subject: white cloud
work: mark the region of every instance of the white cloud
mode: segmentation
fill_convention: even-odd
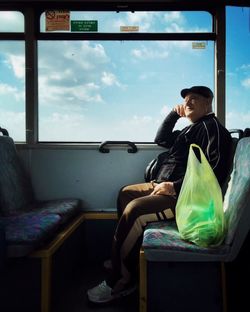
[[[82,42],[41,42],[39,50],[39,104],[42,105],[52,106],[56,109],[60,105],[61,108],[71,110],[77,110],[92,102],[97,103],[103,102],[101,91],[102,74],[110,62],[107,56],[103,45],[86,41]],[[119,85],[118,80],[111,74],[103,79],[107,83],[112,83]],[[53,54],[50,53],[53,49]]]
[[[113,126],[112,127],[114,131],[108,135],[115,136],[111,139],[113,140],[119,140],[144,141],[149,141],[147,142],[153,141],[157,129],[157,125],[156,122],[154,118],[148,115],[134,115],[127,119],[122,120],[122,122],[115,122]]]
[[[179,33],[192,32],[196,33],[199,32],[207,32],[207,30],[206,28],[202,28],[196,27],[192,28],[186,27],[184,24],[183,26],[177,23],[174,22],[165,28],[166,33],[167,32]]]
[[[4,12],[0,12],[0,21],[1,19],[0,29],[2,32],[7,31],[24,31],[24,17],[22,13],[20,12],[2,11]]]
[[[184,28],[178,24],[174,22],[172,23],[167,27],[166,26],[165,31],[171,33],[171,32],[176,33],[185,32]]]
[[[55,112],[47,117],[41,118],[40,123],[40,135],[39,139],[42,141],[50,140],[59,141],[80,141],[84,139],[83,137],[86,132],[86,127],[85,123],[86,121],[84,115],[72,112],[66,113],[59,112]],[[86,136],[85,139],[86,141]]]
[[[118,80],[116,76],[112,73],[104,71],[102,74],[101,81],[102,81],[104,85],[108,86],[112,86],[115,85],[119,87],[120,85],[121,87],[121,85]]]
[[[250,70],[250,64],[245,64],[241,65],[241,66],[236,69],[238,70],[246,70],[246,71]]]
[[[185,20],[183,14],[179,11],[174,11],[170,12],[164,14],[164,20],[167,22],[171,22],[169,23],[176,22],[183,23]]]
[[[25,75],[25,59],[23,55],[9,55],[8,58],[8,60],[12,68],[14,73],[17,78],[24,79]]]
[[[180,33],[181,32],[206,32],[209,31],[205,28],[201,28],[197,26],[193,27],[189,27],[189,26],[185,17],[182,12],[177,11],[173,11],[173,12],[166,13],[164,16],[165,21],[168,25],[165,27],[165,31],[168,32]]]
[[[50,85],[50,79],[46,78],[47,77],[42,77],[39,82],[40,82],[40,94],[41,92],[40,100],[40,104],[43,105],[49,106],[53,105],[55,109],[59,106],[61,109],[76,110],[83,108],[83,105],[92,102],[99,103],[104,101],[101,96],[98,92],[99,88],[100,87],[93,83],[87,83],[77,84],[70,86],[64,86],[63,88],[59,85]]]
[[[139,26],[139,31],[142,32],[146,32],[150,30],[152,31],[152,25],[154,17],[157,14],[150,12],[135,12],[137,13],[128,12],[123,18],[119,18],[114,20],[112,28],[118,30],[116,29],[120,29],[120,26]]]
[[[250,89],[250,78],[247,78],[242,81],[241,82],[242,86],[248,89]]]
[[[17,91],[17,90],[16,88],[11,86],[7,84],[0,84],[0,94],[4,94],[13,93]]]
[[[171,109],[166,105],[164,105],[161,110],[160,113],[160,115],[166,116],[170,111]]]
[[[250,111],[246,112],[241,112],[231,111],[226,114],[226,127],[229,129],[244,129],[248,127],[249,129],[250,121]]]
[[[9,134],[14,140],[19,141],[25,141],[25,113],[23,112],[15,112],[3,110],[0,110],[1,127],[5,128],[8,130]]]
[[[168,51],[161,50],[161,51],[154,49],[147,48],[144,46],[143,46],[139,49],[133,49],[131,52],[132,56],[136,58],[137,59],[145,60],[152,59],[163,59],[168,57],[169,55]]]
[[[143,125],[151,123],[153,120],[154,119],[150,116],[140,116],[134,115],[132,118],[132,119],[122,122],[130,125],[134,124],[132,125],[140,125],[145,124]]]
[[[14,97],[17,101],[22,100],[24,101],[24,91],[25,90],[21,91],[15,87],[12,86],[4,83],[0,84],[0,95],[7,95],[14,96]]]

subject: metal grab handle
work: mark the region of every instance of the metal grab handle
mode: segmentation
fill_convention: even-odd
[[[0,133],[1,131],[4,136],[9,136],[9,134],[7,130],[3,128],[0,127]]]
[[[137,150],[137,146],[132,142],[128,141],[105,141],[100,145],[99,150],[99,152],[104,153],[108,153],[111,151],[107,148],[104,147],[107,145],[127,145],[131,148],[128,148],[127,152],[130,153],[136,153],[138,149]]]

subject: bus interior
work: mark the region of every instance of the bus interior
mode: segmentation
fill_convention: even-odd
[[[250,208],[250,155],[250,111],[249,107],[250,89],[250,0],[70,0],[1,0],[0,8],[0,312],[126,312],[248,312],[248,282],[250,278],[250,254],[249,250]],[[218,119],[231,133],[235,144],[234,165],[232,172],[242,172],[244,178],[241,182],[231,176],[231,193],[242,193],[242,197],[234,199],[237,221],[230,244],[222,243],[225,248],[209,252],[171,248],[149,247],[143,243],[138,260],[138,283],[136,291],[129,296],[115,300],[109,304],[96,305],[88,301],[86,291],[105,278],[106,270],[103,265],[110,256],[113,238],[118,220],[117,211],[117,196],[123,185],[145,182],[145,169],[164,149],[154,142],[155,134],[165,115],[169,113],[173,106],[181,102],[180,90],[195,85],[208,85],[214,93],[213,109]],[[185,120],[180,120],[177,130],[186,126]]]

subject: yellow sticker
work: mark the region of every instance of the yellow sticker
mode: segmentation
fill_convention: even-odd
[[[205,49],[206,47],[206,42],[192,42],[192,48],[195,49]]]
[[[46,24],[46,31],[69,31],[70,29],[70,11],[68,10],[48,10],[45,12]]]
[[[120,26],[120,31],[123,32],[138,32],[139,30],[139,26]]]

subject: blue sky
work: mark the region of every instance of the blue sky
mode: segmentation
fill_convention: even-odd
[[[152,141],[160,123],[173,106],[182,102],[179,92],[183,88],[199,84],[207,85],[213,89],[213,52],[213,42],[206,42],[206,49],[192,49],[192,42],[151,42],[129,41],[125,42],[95,41],[60,42],[56,41],[41,41],[38,46],[39,56],[39,140],[78,141],[126,140],[137,141]],[[226,82],[227,102],[227,128],[241,128],[250,127],[250,110],[249,106],[250,86],[250,58],[249,9],[235,8],[227,8],[227,56],[226,60],[227,70]],[[8,128],[12,136],[17,140],[24,140],[24,78],[24,46],[22,42],[9,42],[0,42],[0,126]],[[118,31],[121,25],[138,25],[142,31],[194,31],[210,31],[211,27],[210,16],[206,13],[197,14],[176,12],[158,15],[143,12],[139,14],[111,14],[98,19],[96,14],[90,14],[86,17],[82,15],[71,15],[71,19],[97,19],[99,23],[99,31]],[[1,16],[0,31],[5,31],[4,27],[10,27],[12,19],[13,27],[21,29],[20,20],[13,20],[13,14]],[[176,127],[182,127],[188,123],[182,117]]]

